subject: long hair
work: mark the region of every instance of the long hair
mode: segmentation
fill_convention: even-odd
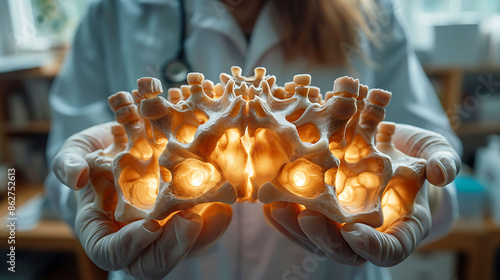
[[[357,37],[361,32],[365,34],[369,40],[379,46],[378,40],[370,27],[376,24],[375,15],[377,7],[373,0],[270,0],[278,7],[280,24],[282,28],[284,38],[282,45],[286,59],[290,60],[299,57],[304,57],[310,61],[319,65],[346,65],[348,52],[354,48],[359,48],[359,41]]]

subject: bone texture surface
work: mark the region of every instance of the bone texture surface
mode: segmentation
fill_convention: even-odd
[[[208,80],[200,73],[190,73],[187,78],[188,85],[168,89],[165,99],[160,80],[148,77],[139,79],[132,93],[121,91],[108,98],[118,124],[111,131],[115,141],[108,148],[91,153],[87,157],[91,171],[91,182],[96,192],[95,205],[120,222],[126,223],[143,218],[163,220],[176,211],[211,202],[233,203],[259,200],[264,203],[279,201],[293,202],[320,213],[339,223],[361,222],[380,229],[413,211],[414,200],[425,179],[425,160],[410,157],[397,150],[392,143],[391,137],[395,130],[395,123],[383,122],[386,108],[391,98],[391,92],[379,89],[369,89],[356,79],[345,77],[336,79],[331,90],[322,95],[320,89],[311,85],[311,75],[297,74],[292,80],[279,87],[275,76],[268,75],[265,68],[256,68],[254,77],[243,77],[240,67],[232,67],[231,74],[221,74],[219,84]]]

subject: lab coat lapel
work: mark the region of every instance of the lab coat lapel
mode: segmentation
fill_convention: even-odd
[[[278,14],[276,13],[274,5],[269,1],[265,4],[256,21],[250,41],[249,46],[241,29],[230,12],[230,8],[217,0],[193,0],[191,1],[186,1],[187,17],[189,21],[188,26],[188,37],[189,35],[189,28],[198,28],[219,33],[229,39],[241,53],[245,58],[245,65],[241,65],[246,75],[253,75],[253,69],[258,66],[259,61],[265,54],[269,50],[280,42],[282,38],[281,33],[281,29],[277,21]],[[151,4],[165,4],[175,2],[175,0],[138,0],[142,3]]]
[[[216,32],[223,35],[233,42],[238,50],[244,55],[247,53],[247,46],[245,37],[227,6],[217,0],[193,0],[193,14],[190,20],[190,25],[195,28],[199,28]]]
[[[280,26],[278,24],[278,15],[273,4],[269,0],[262,9],[257,20],[251,37],[244,69],[246,75],[253,75],[253,69],[259,66],[260,60],[265,54],[269,50],[280,42],[282,38],[281,34],[282,34]]]
[[[222,34],[234,43],[236,47],[245,58],[245,65],[241,65],[246,75],[253,75],[253,69],[258,66],[259,61],[266,52],[274,46],[279,43],[282,38],[280,28],[277,22],[277,16],[274,6],[271,2],[267,2],[260,13],[255,24],[249,46],[241,29],[230,12],[230,7],[227,7],[217,0],[194,0],[193,15],[189,23],[194,27],[201,28],[214,31]]]
[[[185,1],[186,17],[188,21],[188,37],[189,35],[189,28],[200,28],[206,30],[210,30],[221,34],[231,40],[242,54],[247,54],[247,48],[246,39],[227,6],[217,0],[182,0],[180,1]],[[140,0],[138,0],[142,4],[162,5],[176,3],[180,0]]]

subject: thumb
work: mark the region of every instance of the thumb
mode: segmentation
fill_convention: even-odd
[[[228,227],[232,217],[232,209],[230,205],[219,203],[210,203],[193,207],[192,209],[196,209],[196,213],[201,216],[203,222],[200,233],[195,243],[189,252],[189,256],[197,256],[201,255],[207,251],[220,239],[227,228]]]
[[[406,255],[406,251],[404,251],[401,242],[396,237],[391,235],[382,233],[369,226],[364,224],[357,223],[355,224],[346,224],[341,230],[341,234],[354,251],[360,256],[370,262],[378,266],[386,267],[394,265],[405,259]]]
[[[126,272],[135,278],[146,279],[161,279],[167,275],[187,254],[194,244],[201,231],[203,222],[201,217],[195,213],[182,213],[182,212],[171,217],[164,226],[161,235],[136,259],[125,268]]]
[[[461,161],[456,153],[451,153],[444,151],[439,152],[435,153],[427,159],[426,170],[426,177],[430,183],[436,186],[444,186],[450,183],[454,180],[458,173],[460,169],[461,165]]]
[[[86,253],[95,264],[101,268],[108,271],[121,269],[131,262],[148,246],[160,236],[162,229],[158,222],[151,220],[141,220],[130,223],[120,229],[101,212],[95,210],[90,203],[80,210],[75,221],[75,230],[78,235]]]
[[[111,127],[117,124],[114,122],[109,122],[104,124],[93,126],[72,136],[66,140],[52,162],[52,169],[57,178],[65,185],[73,189],[78,190],[84,187],[87,183],[89,179],[89,167],[85,159],[86,155],[97,150],[106,148],[112,143]]]
[[[393,136],[393,142],[397,149],[408,155],[415,157],[422,158],[427,160],[426,169],[426,177],[431,184],[438,186],[444,186],[452,182],[458,173],[461,167],[461,161],[459,156],[453,148],[448,142],[444,136],[434,132],[409,125],[400,124],[396,124],[396,130]]]
[[[414,216],[412,216],[399,221],[395,223],[388,229],[384,232],[380,232],[368,225],[359,223],[347,224],[342,227],[341,234],[355,252],[368,261],[378,266],[386,267],[396,265],[408,257],[415,249],[425,237],[429,230],[430,226],[430,217],[420,219]]]
[[[65,185],[75,190],[79,190],[83,188],[87,183],[89,179],[89,167],[85,159],[81,156],[77,154],[67,153],[58,153],[55,158],[52,164],[52,169],[57,178]]]
[[[307,236],[317,247],[320,250],[328,256],[340,263],[355,266],[363,264],[365,261],[351,249],[349,245],[344,239],[340,233],[340,225],[334,221],[330,220],[322,214],[306,209],[300,213],[298,217],[299,225]]]

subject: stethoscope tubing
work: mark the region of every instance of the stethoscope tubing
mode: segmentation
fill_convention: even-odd
[[[185,54],[185,43],[187,35],[186,20],[186,14],[184,2],[183,0],[177,0],[180,14],[180,30],[179,47],[176,56],[172,59],[168,59],[160,66],[162,78],[163,82],[166,84],[166,88],[174,87],[178,87],[183,84],[187,84],[186,78],[188,73],[191,72],[191,67],[187,61]]]

